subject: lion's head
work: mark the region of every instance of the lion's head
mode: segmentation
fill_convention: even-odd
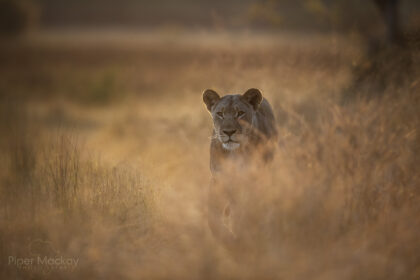
[[[255,119],[255,115],[263,99],[261,92],[257,89],[252,88],[248,90],[242,95],[228,95],[221,97],[214,90],[208,89],[203,94],[203,100],[212,116],[214,124],[214,137],[220,141],[224,149],[232,151],[237,149],[249,142],[249,138],[253,128],[253,123]]]

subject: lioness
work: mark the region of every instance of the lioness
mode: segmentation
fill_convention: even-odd
[[[261,93],[258,89],[252,88],[241,94],[227,95],[220,97],[214,90],[208,89],[203,94],[203,100],[212,116],[214,125],[210,149],[210,168],[213,175],[213,179],[209,194],[209,225],[214,235],[230,247],[234,243],[236,236],[234,231],[231,226],[232,206],[234,199],[226,189],[225,184],[229,188],[232,183],[222,180],[217,180],[220,174],[226,173],[224,178],[232,177],[230,173],[231,169],[225,168],[224,164],[228,162],[232,164],[245,163],[251,159],[256,159],[250,155],[261,155],[264,160],[271,158],[273,145],[269,145],[270,141],[276,138],[277,134],[274,115],[270,105],[267,100],[263,98]]]
[[[233,95],[226,95],[221,98],[214,90],[208,89],[203,94],[203,100],[212,116],[214,125],[210,149],[210,167],[213,174],[222,170],[223,160],[235,156],[246,156],[259,148],[277,135],[274,115],[270,105],[267,100],[263,98],[261,93],[258,89],[252,88],[241,95],[237,94]],[[268,158],[271,151],[266,150],[263,155]]]

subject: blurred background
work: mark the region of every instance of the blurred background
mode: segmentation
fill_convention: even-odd
[[[398,9],[399,19],[404,27],[414,28],[418,24],[419,2],[414,0],[384,1],[353,1],[305,0],[295,1],[273,0],[232,0],[228,1],[184,0],[175,1],[165,0],[152,1],[140,0],[124,0],[117,2],[108,0],[72,1],[64,1],[40,0],[36,1],[26,0],[9,1],[2,0],[2,29],[4,33],[16,33],[35,28],[44,29],[64,29],[73,28],[86,29],[106,29],[110,28],[129,29],[184,29],[189,30],[216,29],[228,29],[241,30],[252,29],[263,30],[312,32],[339,31],[373,30],[383,24],[380,17],[382,6],[391,5],[389,9]]]
[[[0,0],[0,190],[0,279],[257,279],[420,279],[420,214],[420,133],[420,2],[416,0],[152,0]],[[202,92],[210,87],[221,94],[243,93],[249,88],[259,88],[272,105],[277,119],[280,139],[273,164],[265,168],[258,166],[247,176],[232,171],[232,194],[238,199],[230,223],[239,241],[235,250],[227,250],[210,232],[207,226],[207,193],[210,180],[209,149],[212,121],[202,101]],[[38,257],[79,259],[78,264],[17,264],[10,259]]]

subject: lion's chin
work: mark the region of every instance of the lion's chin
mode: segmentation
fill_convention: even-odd
[[[235,150],[240,147],[240,143],[234,142],[225,142],[227,143],[223,143],[222,145],[224,149],[231,151]]]

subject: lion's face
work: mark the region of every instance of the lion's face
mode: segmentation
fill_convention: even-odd
[[[242,95],[227,95],[221,98],[214,90],[206,90],[203,95],[203,99],[213,119],[215,136],[222,144],[223,148],[230,151],[235,150],[246,144],[249,140],[249,136],[252,129],[254,116],[262,100],[262,96],[259,90],[255,89],[251,89]]]

